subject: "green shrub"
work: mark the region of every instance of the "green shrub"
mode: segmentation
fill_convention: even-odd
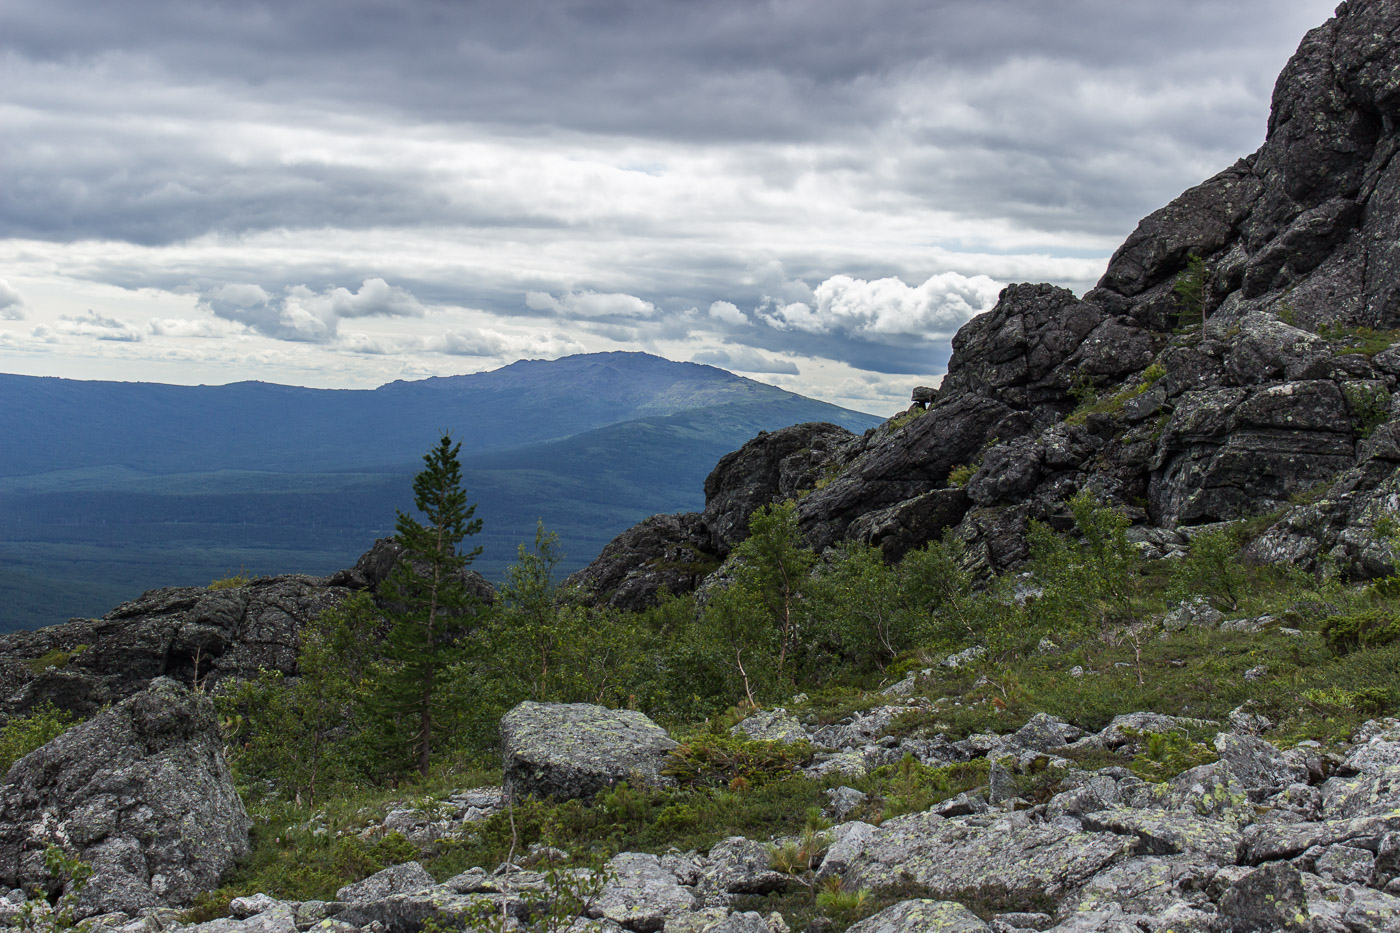
[[[1360,383],[1350,383],[1343,386],[1343,393],[1349,410],[1356,423],[1356,431],[1360,437],[1369,437],[1375,429],[1389,419],[1390,395],[1382,386]]]
[[[813,750],[805,743],[788,743],[756,741],[734,735],[700,735],[680,745],[671,751],[661,773],[675,778],[682,786],[755,786],[788,776],[813,758]]]
[[[47,912],[41,912],[38,898],[31,898],[20,908],[20,928],[35,933],[61,933],[79,928],[75,916],[79,897],[93,874],[91,866],[57,845],[49,845],[45,851],[44,864],[48,879],[44,889],[49,898],[58,895]]]
[[[64,669],[76,657],[87,650],[89,646],[80,644],[69,650],[54,648],[40,656],[23,662],[26,667],[33,673],[38,674],[50,669]]]
[[[1320,630],[1325,640],[1336,652],[1345,653],[1362,648],[1369,648],[1387,645],[1400,639],[1400,618],[1390,611],[1378,608],[1360,610],[1350,613],[1329,616],[1321,621]]]
[[[239,572],[230,576],[212,581],[207,587],[211,590],[219,590],[243,587],[253,580],[252,574],[244,568],[240,568]]]
[[[947,480],[948,486],[961,488],[966,487],[971,478],[976,472],[978,468],[976,465],[962,464],[953,467],[950,471]]]
[[[1247,583],[1247,573],[1239,560],[1240,532],[1234,525],[1205,532],[1192,539],[1188,556],[1176,564],[1172,571],[1168,597],[1174,600],[1181,600],[1197,594],[1207,595],[1222,610],[1234,610],[1238,608]]]
[[[68,711],[60,710],[47,701],[27,716],[12,719],[0,728],[0,773],[7,772],[16,761],[62,734],[78,722],[78,717]]]
[[[1133,772],[1146,781],[1161,782],[1192,768],[1216,761],[1219,756],[1209,746],[1192,741],[1189,736],[1177,732],[1165,733],[1146,732],[1141,735],[1144,740],[1143,751],[1135,756],[1130,767]]]
[[[878,818],[884,820],[908,813],[921,812],[937,803],[987,783],[989,764],[985,759],[939,767],[927,766],[907,754],[899,763],[880,767],[855,783],[858,788],[884,801]]]

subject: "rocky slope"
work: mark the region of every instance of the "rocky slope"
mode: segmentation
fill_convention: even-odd
[[[1260,149],[1146,218],[1113,256],[1099,284],[1081,298],[1050,285],[1010,285],[993,310],[967,323],[954,338],[949,371],[932,402],[859,437],[822,424],[762,435],[725,459],[707,481],[704,513],[655,517],[620,536],[574,581],[621,606],[643,605],[663,583],[674,592],[692,589],[743,534],[744,507],[795,496],[806,538],[818,549],[851,538],[879,545],[891,559],[952,527],[985,566],[1001,570],[1024,559],[1026,521],[1063,519],[1063,501],[1081,488],[1128,511],[1144,544],[1171,549],[1181,528],[1277,512],[1251,550],[1258,559],[1313,566],[1323,555],[1348,573],[1371,576],[1389,567],[1375,524],[1400,506],[1400,424],[1391,403],[1400,369],[1400,244],[1399,144],[1400,4],[1387,0],[1342,3],[1333,19],[1309,33],[1277,81],[1265,144]],[[1174,334],[1181,308],[1172,290],[1194,255],[1204,261],[1203,307],[1185,316],[1206,321],[1189,334]],[[949,481],[956,467],[974,468],[964,484]]]
[[[930,701],[899,698],[915,683],[892,688],[887,704],[813,732],[781,710],[763,712],[734,729],[784,742],[809,742],[820,750],[809,771],[853,780],[871,768],[908,757],[929,765],[985,761],[990,783],[923,811],[872,822],[865,794],[839,784],[829,791],[832,828],[815,841],[809,862],[779,870],[773,852],[803,840],[729,837],[702,851],[624,852],[611,858],[600,876],[583,869],[549,871],[557,851],[537,847],[510,864],[475,866],[438,884],[417,862],[406,862],[338,890],[334,901],[282,901],[261,894],[232,901],[230,916],[191,927],[201,933],[291,933],[309,930],[414,933],[425,928],[485,928],[490,916],[503,918],[504,928],[593,930],[599,933],[786,933],[782,916],[745,911],[740,899],[816,882],[882,897],[892,905],[849,928],[857,933],[956,930],[971,933],[1388,933],[1400,929],[1400,721],[1370,721],[1350,744],[1333,752],[1309,742],[1283,752],[1253,733],[1259,719],[1241,709],[1224,725],[1144,713],[1121,716],[1094,734],[1041,714],[1010,735],[974,735],[959,741],[878,738],[894,717]],[[427,810],[407,803],[359,833],[363,839],[397,831],[426,851],[468,838],[514,794],[591,795],[596,781],[616,783],[626,761],[656,756],[655,729],[631,714],[577,704],[526,704],[501,724],[514,787],[466,790]],[[1082,770],[1068,756],[1133,750],[1147,735],[1218,726],[1213,745],[1219,759],[1156,784],[1119,767]],[[136,933],[173,914],[130,907],[93,918],[100,928]],[[1023,775],[1060,774],[1040,803],[1021,796]],[[542,769],[530,738],[542,730],[561,738],[549,751],[551,767]],[[587,737],[600,728],[611,734],[606,754],[588,746]],[[18,917],[20,901],[0,902],[0,919]]]

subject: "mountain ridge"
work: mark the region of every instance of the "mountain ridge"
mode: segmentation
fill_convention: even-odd
[[[93,615],[141,590],[173,582],[193,584],[248,571],[328,573],[355,559],[367,542],[391,532],[396,509],[409,507],[409,482],[423,451],[445,426],[461,441],[467,488],[484,519],[482,571],[497,580],[541,520],[560,535],[570,571],[590,559],[612,535],[653,511],[695,508],[707,464],[753,433],[817,417],[864,429],[879,420],[700,364],[684,364],[641,353],[620,352],[514,364],[497,371],[360,390],[322,390],[255,382],[199,387],[0,376],[0,494],[1,628],[50,624],[70,615]]]

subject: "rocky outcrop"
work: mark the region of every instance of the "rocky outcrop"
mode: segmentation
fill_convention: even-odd
[[[668,752],[678,744],[644,714],[631,710],[614,710],[589,704],[538,703],[526,700],[508,713],[501,721],[505,789],[508,796],[530,795],[565,800],[580,798],[587,799],[624,781],[636,786],[658,786],[664,783],[660,772]]]
[[[377,542],[352,568],[321,578],[295,574],[253,579],[224,587],[175,587],[152,590],[107,612],[101,619],[75,619],[61,625],[0,635],[0,716],[23,715],[47,703],[84,717],[136,693],[160,676],[213,692],[225,681],[256,678],[261,670],[293,675],[303,626],[359,590],[375,590],[402,555],[401,546],[388,537]],[[488,604],[495,596],[490,584],[474,571],[464,572],[469,591]]]
[[[141,690],[155,678],[168,677],[185,684],[213,688],[226,678],[251,678],[261,669],[294,673],[300,631],[308,621],[352,594],[348,588],[324,585],[318,578],[290,575],[252,580],[241,586],[223,588],[183,587],[152,590],[95,620],[76,619],[62,625],[0,636],[0,711],[19,716],[46,702],[85,716]]]
[[[653,516],[615,538],[589,566],[569,577],[568,584],[615,607],[635,610],[653,604],[663,590],[677,595],[692,592],[748,534],[748,518],[756,508],[800,495],[831,479],[833,460],[850,450],[857,437],[837,425],[810,422],[762,434],[720,460],[705,482],[706,504],[704,512]]]
[[[140,692],[16,762],[0,789],[0,882],[11,888],[33,885],[45,889],[51,882],[45,867],[45,849],[55,844],[92,865],[93,875],[78,897],[79,917],[117,911],[132,913],[151,907],[188,904],[196,894],[216,887],[220,876],[248,851],[249,820],[222,754],[222,738],[210,699],[162,678]]]
[[[1281,511],[1278,521],[1251,548],[1257,559],[1310,566],[1322,558],[1360,577],[1385,572],[1392,555],[1374,529],[1400,507],[1400,420],[1390,401],[1400,384],[1400,333],[1400,202],[1400,99],[1392,79],[1400,65],[1400,2],[1343,2],[1333,19],[1309,33],[1277,81],[1266,140],[1260,149],[1146,217],[1115,253],[1097,286],[1082,297],[1049,285],[1009,285],[994,308],[959,330],[943,384],[885,426],[841,443],[777,445],[762,438],[732,455],[710,478],[696,546],[721,559],[737,538],[704,523],[722,514],[725,528],[741,527],[743,509],[796,494],[802,529],[817,550],[847,539],[877,544],[891,560],[952,528],[985,569],[1002,570],[1026,559],[1025,530],[1030,518],[1064,524],[1066,498],[1083,489],[1122,508],[1142,529],[1173,529]],[[606,553],[577,580],[604,596],[614,593],[616,553]],[[1194,260],[1200,260],[1202,304],[1185,310],[1172,289]],[[770,455],[801,449],[798,489],[775,481]],[[633,581],[624,603],[641,606],[654,593],[660,579]],[[657,559],[634,549],[627,558]]]

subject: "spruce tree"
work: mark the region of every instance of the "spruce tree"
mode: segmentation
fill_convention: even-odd
[[[399,511],[395,535],[405,552],[380,589],[391,625],[385,644],[386,667],[378,692],[383,711],[399,721],[399,727],[413,730],[413,761],[421,774],[427,775],[436,732],[442,732],[448,667],[460,659],[478,604],[466,586],[464,571],[481,549],[462,550],[463,539],[480,531],[482,525],[461,486],[460,444],[454,445],[446,432],[435,447],[424,456],[425,468],[413,479],[414,505],[425,521]]]

